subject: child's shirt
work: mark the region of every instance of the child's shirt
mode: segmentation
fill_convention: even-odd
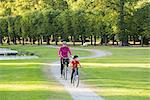
[[[72,67],[73,69],[77,68],[79,63],[79,61],[73,60],[71,61]]]

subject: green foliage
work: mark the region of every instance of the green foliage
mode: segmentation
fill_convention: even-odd
[[[6,18],[1,18],[0,22],[1,28],[0,26],[1,33],[3,36],[7,36],[6,35],[8,31],[8,23]]]
[[[130,34],[134,35],[134,34],[149,38],[150,38],[150,4],[144,4],[146,5],[141,8],[136,10],[130,18],[128,22],[129,24],[128,31],[129,29]]]
[[[81,36],[89,37],[90,35],[99,36],[107,35],[111,36],[117,34],[119,41],[127,41],[129,35],[141,35],[148,38],[150,33],[149,22],[149,11],[149,7],[150,1],[130,0],[2,0],[0,3],[0,9],[1,9],[0,13],[1,29],[2,33],[8,34],[12,37],[16,35],[22,37],[29,38],[27,37],[38,39],[39,37],[52,35],[63,36],[62,38],[68,38],[69,35],[78,37]],[[5,23],[4,19],[8,20],[7,21],[7,26]],[[3,37],[7,36],[3,34]]]

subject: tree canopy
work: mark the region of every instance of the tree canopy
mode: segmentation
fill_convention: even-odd
[[[144,39],[150,39],[150,0],[0,0],[0,44],[6,39],[8,43],[12,40],[15,45],[17,40],[21,40],[30,39],[30,42],[41,41],[46,39],[46,40],[49,45],[49,38],[53,35],[53,40],[57,42],[59,37],[62,39],[68,40],[68,37],[71,36],[71,41],[75,41],[82,40],[82,44],[85,42],[86,38],[91,37],[92,42],[92,35],[96,38],[101,37],[101,44],[105,43],[106,45],[109,40],[117,41],[121,41],[123,45],[127,45],[129,37],[136,37],[138,40],[140,36]]]

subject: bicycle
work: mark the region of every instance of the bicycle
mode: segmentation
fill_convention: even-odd
[[[72,79],[73,86],[78,87],[79,85],[79,73],[77,76],[77,68],[75,68],[75,71],[73,75],[73,81]]]
[[[69,62],[69,58],[67,57],[65,58],[63,58],[63,66],[64,64],[63,73],[64,79],[67,80],[68,68]]]

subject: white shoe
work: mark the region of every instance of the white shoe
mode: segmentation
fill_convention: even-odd
[[[77,74],[76,77],[79,77]]]

